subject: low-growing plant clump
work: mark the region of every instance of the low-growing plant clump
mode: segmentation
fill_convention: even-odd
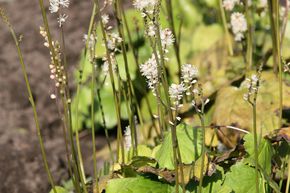
[[[50,78],[55,88],[50,97],[60,109],[60,118],[63,122],[63,139],[66,150],[66,167],[70,177],[65,184],[56,184],[47,161],[40,127],[33,97],[21,50],[21,42],[3,9],[0,9],[1,18],[10,30],[17,49],[27,88],[29,100],[32,106],[43,160],[50,184],[52,193],[92,193],[167,193],[178,192],[183,193],[200,192],[224,193],[267,192],[289,192],[290,133],[290,29],[288,11],[290,7],[290,1],[264,0],[135,0],[128,2],[118,0],[92,1],[93,6],[88,32],[84,36],[84,48],[81,52],[81,61],[74,74],[68,74],[64,27],[69,24],[69,0],[49,0],[49,9],[45,8],[43,0],[39,0],[43,21],[40,32],[51,59],[49,66]],[[90,129],[92,137],[93,176],[88,176],[89,171],[85,171],[79,137],[80,132]],[[95,136],[96,132],[103,130],[107,141],[104,166],[100,168],[97,163],[98,155]],[[50,32],[47,14],[54,14],[59,27],[60,34],[58,38],[52,37]],[[70,93],[70,86],[75,83],[76,88],[74,93]],[[110,137],[114,130],[117,138],[112,141]]]

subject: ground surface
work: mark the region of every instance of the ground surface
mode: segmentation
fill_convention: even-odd
[[[8,31],[1,20],[0,25],[0,140],[0,193],[43,193],[48,192],[49,188],[45,171],[43,166],[34,124],[32,110],[26,96],[26,90],[22,74],[15,47]],[[48,158],[54,176],[57,182],[67,177],[67,173],[62,163],[65,159],[64,150],[64,145],[62,139],[61,123],[58,117],[56,104],[48,97],[53,90],[52,84],[49,78],[49,57],[47,49],[43,45],[43,40],[39,33],[39,27],[42,21],[38,1],[22,0],[0,0],[0,6],[5,9],[17,33],[23,35],[23,40],[21,45],[33,92],[35,97],[41,125],[42,132],[45,139],[45,145],[47,150]],[[71,0],[71,5],[68,12],[69,18],[65,27],[68,57],[71,72],[75,68],[78,63],[80,50],[83,46],[82,36],[86,31],[92,6],[90,1]],[[91,145],[87,135],[82,142],[85,152],[86,162],[90,162]],[[54,36],[58,33],[57,28],[56,18],[49,13],[49,18]],[[99,139],[97,146],[101,147],[104,142],[102,138]]]

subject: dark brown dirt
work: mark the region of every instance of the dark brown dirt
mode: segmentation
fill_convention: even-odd
[[[36,132],[34,124],[32,110],[29,103],[22,73],[17,55],[15,46],[9,33],[4,23],[0,20],[0,132],[0,193],[37,193],[49,191],[49,185],[40,154]],[[61,123],[59,119],[55,102],[50,99],[50,94],[53,89],[52,84],[49,78],[49,56],[48,51],[43,45],[43,40],[39,33],[39,27],[42,22],[38,1],[21,0],[0,0],[0,6],[5,9],[12,25],[14,26],[16,32],[23,35],[23,40],[21,46],[28,72],[29,78],[36,101],[37,109],[39,113],[40,123],[45,142],[49,162],[54,177],[57,183],[67,178],[67,172],[63,163],[65,161],[64,146],[62,136]],[[66,39],[67,45],[68,61],[70,65],[70,69],[71,73],[78,63],[80,52],[83,46],[82,38],[87,29],[93,2],[89,1],[71,0],[71,4],[68,11],[69,19],[65,26]],[[86,163],[91,161],[90,155],[91,147],[89,137],[85,137],[82,141]],[[55,15],[48,14],[53,35],[58,35],[58,29]],[[98,138],[98,147],[101,147],[104,142],[104,138]]]

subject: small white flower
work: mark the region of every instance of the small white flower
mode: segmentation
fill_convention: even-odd
[[[160,31],[161,42],[162,44],[162,48],[165,49],[169,46],[173,44],[175,40],[171,30],[168,28],[165,29]]]
[[[169,86],[169,92],[168,90],[170,98],[173,100],[174,105],[178,105],[180,100],[181,100],[184,92],[186,90],[183,84],[183,83],[179,84],[171,84],[170,88]]]
[[[154,37],[155,35],[155,27],[153,23],[149,23],[148,26],[147,31],[147,35],[150,37]]]
[[[105,25],[107,25],[109,21],[109,16],[106,14],[105,14],[101,16],[102,20],[102,23]]]
[[[230,11],[232,11],[235,5],[239,3],[239,0],[223,0],[223,8],[224,6],[225,10]]]
[[[113,34],[109,34],[108,37],[107,43],[108,49],[116,51],[117,44],[121,43],[122,42],[122,38],[118,35],[120,34],[115,33],[111,33]]]
[[[87,39],[88,41],[88,46],[90,49],[93,48],[96,43],[97,39],[97,37],[92,34],[90,36],[89,41],[88,39],[88,35],[86,34],[85,33],[83,39],[84,37],[84,42],[87,42]]]
[[[151,9],[159,2],[156,0],[134,0],[133,4],[135,7],[136,8],[140,10],[141,11],[143,11],[143,9]]]
[[[50,97],[52,100],[56,99],[56,95],[55,94],[51,94]]]
[[[125,148],[127,151],[129,150],[132,145],[132,143],[131,138],[132,140],[131,135],[131,131],[130,126],[127,126],[124,134]]]
[[[63,8],[64,7],[68,8],[70,3],[70,1],[68,0],[59,0],[59,6],[60,4]]]
[[[148,85],[149,88],[154,90],[156,85],[158,84],[159,80],[158,71],[157,62],[153,53],[151,57],[151,58],[143,64],[140,65],[140,71],[142,75],[146,77]]]
[[[51,13],[55,13],[58,12],[59,8],[59,0],[50,0],[50,3],[49,10]]]
[[[108,62],[107,57],[103,57],[103,59],[102,59],[104,62],[102,68],[102,70],[105,76],[107,76],[109,72],[109,60]],[[115,72],[116,70],[116,63],[115,58],[113,53],[111,53],[110,56],[110,61],[112,65],[112,71]]]
[[[65,23],[65,22],[68,17],[66,14],[62,14],[64,15],[60,15],[57,20],[59,24],[59,27],[62,27],[63,23]]]
[[[189,83],[193,81],[194,78],[197,78],[199,72],[198,71],[197,67],[194,66],[190,64],[184,64],[183,66],[182,64],[181,75],[181,76],[183,80],[185,83]]]
[[[247,32],[247,22],[245,17],[242,13],[236,12],[231,14],[231,22],[232,30],[234,34],[237,37],[234,39],[241,40],[242,37],[243,39],[243,34],[246,30]]]

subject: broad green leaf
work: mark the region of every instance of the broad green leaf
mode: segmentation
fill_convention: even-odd
[[[225,180],[224,185],[225,185],[232,188],[233,192],[238,193],[257,193],[256,190],[256,178],[255,169],[249,166],[242,163],[238,162],[230,168],[230,170],[225,176]],[[259,182],[258,180],[259,190],[262,191],[263,189],[263,180],[259,174]]]
[[[270,142],[262,138],[259,142],[258,147],[258,160],[259,164],[263,170],[265,170],[268,175],[270,175],[271,171],[271,159],[273,155],[274,151],[272,146]],[[251,164],[249,165],[255,166],[255,162],[254,143],[254,138],[253,134],[247,134],[244,138],[245,142],[244,145],[245,149],[249,155],[245,160],[245,162]]]
[[[243,95],[247,93],[247,89],[242,86],[239,88],[231,86],[230,87],[226,87],[219,90],[217,96],[215,106],[215,111],[213,115],[213,123],[217,125],[234,125],[240,128],[252,131],[253,123],[252,108],[250,104],[243,99]],[[278,126],[279,118],[277,112],[279,105],[279,90],[278,81],[276,77],[270,72],[263,72],[261,79],[261,87],[260,85],[257,101],[257,130],[259,134],[263,136],[273,130],[278,129],[279,125]],[[226,129],[222,131],[227,137],[231,136],[230,141],[234,144],[226,144],[232,147],[236,143],[239,138],[237,132],[230,129]],[[290,97],[290,90],[289,86],[284,83],[283,84],[284,89],[283,94],[284,101],[283,104],[286,107],[290,106],[290,100],[286,99]]]
[[[224,180],[224,175],[223,168],[222,168],[218,166],[216,172],[211,176],[205,176],[203,180],[203,183],[202,188],[203,186],[202,192],[205,193],[227,193],[231,192],[232,189],[227,185],[222,185],[222,184]],[[187,192],[189,193],[193,193],[197,192],[199,184],[199,183],[195,181],[191,181],[186,187]]]
[[[183,163],[188,164],[189,164],[196,160],[199,156],[201,152],[201,145],[202,141],[201,134],[201,130],[199,129],[193,128],[185,124],[181,124],[177,126],[176,130],[178,142],[182,160]],[[174,161],[173,156],[172,143],[171,132],[167,132],[164,137],[164,140],[161,145],[159,151],[158,149],[155,155],[155,159],[158,161],[160,169],[161,168],[166,168],[172,170],[174,169]]]
[[[57,193],[69,193],[66,189],[60,186],[55,186],[56,192]],[[53,189],[50,189],[52,190],[48,193],[55,193]]]
[[[115,179],[109,180],[106,189],[106,193],[173,193],[175,189],[171,186],[168,184],[140,177],[135,177],[137,178],[131,178]]]
[[[221,26],[217,24],[213,24],[208,26],[203,25],[199,26],[194,33],[192,41],[193,47],[193,51],[197,51],[196,52],[200,51],[204,51],[208,49],[212,46],[220,39],[223,37],[223,31]]]

